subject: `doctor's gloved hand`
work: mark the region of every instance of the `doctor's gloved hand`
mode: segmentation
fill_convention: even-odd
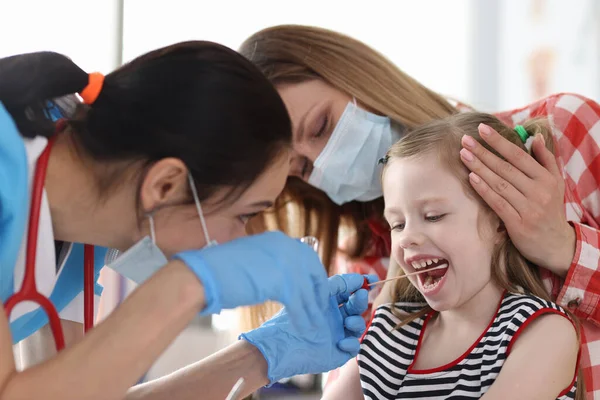
[[[268,366],[268,378],[271,384],[288,377],[301,374],[326,372],[339,367],[358,354],[360,346],[359,339],[366,328],[362,315],[368,307],[368,290],[360,289],[365,278],[358,274],[334,275],[329,280],[330,295],[328,304],[325,308],[319,309],[316,328],[305,329],[292,322],[292,318],[286,307],[259,328],[239,336],[258,348],[266,359]],[[371,283],[377,281],[376,277],[368,275],[367,278]]]
[[[245,237],[207,248],[179,253],[174,257],[181,260],[192,270],[202,283],[205,291],[206,307],[201,311],[202,315],[219,313],[223,309],[231,309],[241,306],[259,304],[269,300],[280,302],[285,306],[294,319],[294,323],[307,329],[322,317],[321,310],[327,307],[329,300],[329,290],[326,272],[316,252],[306,245],[279,232],[267,232],[262,234]]]

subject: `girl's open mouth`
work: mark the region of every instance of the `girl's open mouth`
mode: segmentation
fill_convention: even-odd
[[[421,272],[418,276],[419,281],[424,292],[433,292],[440,284],[447,273],[449,264],[446,259],[434,259],[430,260],[421,260],[420,265],[412,264],[416,271]],[[432,268],[441,267],[445,267],[446,268],[442,268],[431,270]]]

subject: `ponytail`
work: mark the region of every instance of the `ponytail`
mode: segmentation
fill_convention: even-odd
[[[522,126],[523,128],[530,137],[533,137],[538,134],[541,134],[545,142],[546,147],[554,154],[554,138],[549,120],[545,118],[536,118],[526,121]],[[528,150],[534,157],[534,155],[530,148]]]
[[[54,123],[49,109],[56,106],[54,99],[80,92],[88,85],[88,74],[80,68],[64,55],[51,52],[39,52],[27,54],[18,55],[0,59],[0,100],[11,115],[23,137],[44,136],[49,137],[54,133]]]

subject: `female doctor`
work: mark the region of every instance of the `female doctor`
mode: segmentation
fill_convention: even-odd
[[[106,76],[85,73],[66,57],[53,53],[34,53],[0,60],[0,295],[5,306],[0,317],[0,399],[167,399],[224,398],[239,377],[245,377],[244,393],[294,374],[322,372],[339,366],[355,354],[364,325],[359,315],[367,306],[361,275],[338,276],[328,280],[314,250],[275,231],[252,237],[243,237],[246,220],[271,204],[282,189],[288,173],[291,125],[284,105],[274,88],[248,61],[230,49],[209,42],[188,42],[150,52]],[[83,338],[67,337],[68,347],[52,358],[22,372],[16,371],[11,345],[45,326],[48,320],[40,306],[13,301],[22,293],[49,298],[70,330],[80,322],[83,260],[85,251],[76,242],[123,251],[109,266],[143,284],[112,314]],[[283,312],[224,351],[159,381],[129,389],[197,313],[207,314],[271,299],[285,304]],[[53,99],[76,92],[85,100],[70,119],[52,123]],[[96,271],[104,264],[106,251],[95,248]],[[51,330],[60,337],[60,323]]]

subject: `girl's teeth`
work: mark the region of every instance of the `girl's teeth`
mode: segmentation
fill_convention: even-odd
[[[437,263],[441,259],[435,258],[434,259],[424,260],[420,260],[414,261],[411,263],[412,267],[416,269],[416,270],[430,266]]]
[[[436,288],[440,283],[443,278],[437,278],[435,279],[430,276],[426,277],[423,283],[423,288],[429,291],[430,291]]]

